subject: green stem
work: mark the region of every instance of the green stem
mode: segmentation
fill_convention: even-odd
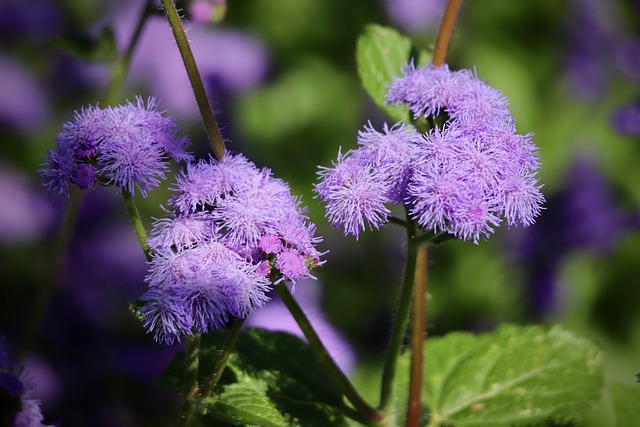
[[[400,226],[405,227],[407,226],[407,222],[394,216],[390,216],[392,217],[389,217],[389,222]]]
[[[428,245],[423,243],[418,248],[416,252],[416,271],[414,277],[413,305],[411,313],[411,354],[410,377],[409,395],[407,409],[405,427],[419,427],[421,411],[421,397],[423,381],[424,355],[424,342],[426,335],[425,324],[426,326],[426,287],[427,265],[427,257]]]
[[[455,23],[462,1],[463,0],[449,0],[442,19],[437,37],[432,61],[433,65],[438,66],[443,65],[446,61],[449,46]]]
[[[306,316],[301,308],[291,294],[284,282],[280,282],[275,288],[307,339],[309,344],[333,377],[343,392],[346,397],[360,413],[364,415],[366,419],[373,423],[382,421],[384,414],[369,405],[360,395],[330,355]]]
[[[392,328],[389,345],[384,364],[381,384],[380,401],[378,408],[386,413],[390,411],[391,407],[397,362],[406,333],[408,323],[414,284],[414,277],[416,269],[417,249],[416,245],[409,244],[406,263],[404,281],[400,298],[399,306],[396,318]],[[408,220],[407,227],[407,240],[411,241],[416,232],[416,223],[412,220]]]
[[[147,240],[147,235],[136,205],[131,193],[127,190],[123,190],[122,193],[137,236],[141,246],[144,252],[146,258],[149,263],[152,259],[149,246]]]
[[[163,6],[184,63],[196,100],[201,115],[216,158],[220,160],[224,154],[225,148],[217,123],[207,97],[205,89],[199,72],[191,49],[173,0],[162,0]]]
[[[211,378],[202,392],[203,395],[207,397],[210,396],[214,388],[217,384],[224,371],[227,362],[230,354],[241,331],[247,318],[237,319],[234,324],[221,353],[215,364]]]
[[[153,12],[155,8],[153,0],[147,0],[138,20],[132,37],[124,53],[119,59],[115,61],[112,67],[112,78],[109,86],[103,99],[104,104],[110,105],[116,102],[121,92],[123,86],[126,80],[134,50],[137,45],[144,26],[148,18]]]
[[[198,394],[198,377],[199,373],[200,345],[201,337],[200,333],[196,333],[187,340],[186,347],[185,379],[183,393],[185,400],[182,410],[179,427],[187,427],[192,425],[193,418]]]

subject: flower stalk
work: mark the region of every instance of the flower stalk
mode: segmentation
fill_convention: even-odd
[[[380,411],[372,407],[365,401],[352,384],[333,359],[322,342],[305,314],[284,283],[285,282],[281,282],[275,286],[275,289],[290,312],[307,339],[309,344],[319,358],[321,362],[329,371],[341,389],[348,400],[352,403],[356,410],[362,414],[372,423],[376,423],[382,421],[385,416]]]
[[[446,7],[438,32],[432,61],[433,65],[438,66],[443,65],[446,61],[448,51],[453,31],[462,0],[449,0]]]
[[[424,343],[426,336],[426,288],[428,244],[423,243],[418,246],[416,253],[416,269],[414,277],[414,291],[411,315],[411,353],[410,376],[409,394],[405,426],[408,427],[418,427],[419,425],[421,410],[421,398],[423,379],[424,355]]]
[[[204,123],[215,157],[220,160],[224,154],[225,146],[221,136],[219,128],[212,110],[205,90],[204,85],[187,38],[179,15],[173,0],[162,0],[166,15],[173,33],[185,66],[186,71],[194,93],[198,107]]]
[[[408,326],[411,302],[415,280],[416,265],[418,248],[416,245],[409,245],[408,248],[404,279],[398,310],[395,321],[392,328],[390,339],[384,364],[381,384],[379,409],[386,413],[390,412],[392,402],[394,381],[397,368],[397,363]],[[415,221],[407,219],[407,238],[409,241],[415,236],[417,229]]]
[[[128,190],[123,190],[122,192],[125,203],[130,216],[137,236],[140,244],[144,252],[146,259],[150,262],[152,258],[149,245],[147,239],[147,235],[138,210],[132,195]]]
[[[212,375],[209,380],[205,388],[203,389],[201,394],[207,397],[211,395],[213,390],[219,381],[223,373],[230,354],[246,321],[246,317],[242,319],[237,319],[234,324],[228,337],[224,347],[215,364]]]
[[[198,393],[198,379],[199,369],[200,347],[201,336],[199,332],[187,338],[186,349],[185,380],[183,391],[185,399],[182,410],[179,427],[187,427],[192,425],[196,404],[196,400]]]

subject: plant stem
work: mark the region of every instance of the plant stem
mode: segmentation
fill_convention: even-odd
[[[200,348],[201,334],[197,333],[189,338],[186,347],[185,381],[184,383],[183,394],[185,398],[179,425],[182,427],[187,427],[192,425],[192,420],[196,403],[195,399],[198,394],[198,382],[199,368]]]
[[[230,354],[241,331],[247,318],[242,319],[237,319],[234,324],[221,353],[215,364],[211,378],[202,392],[203,395],[207,397],[210,396],[214,388],[217,384],[223,372]]]
[[[122,193],[137,236],[146,258],[148,262],[152,259],[149,246],[147,240],[147,236],[140,216],[136,205],[131,193],[127,190],[123,190]]]
[[[407,222],[394,216],[391,216],[388,218],[390,223],[396,224],[402,226],[402,227],[406,227],[407,226]]]
[[[318,356],[320,360],[329,371],[347,398],[359,412],[372,422],[379,422],[384,418],[384,414],[369,405],[360,395],[330,355],[306,316],[301,308],[291,294],[283,281],[274,287],[289,310],[304,334],[310,346]]]
[[[447,6],[442,19],[437,37],[432,61],[433,65],[438,66],[443,65],[446,61],[449,46],[455,23],[462,1],[463,0],[448,0]]]
[[[389,344],[383,368],[380,397],[380,402],[378,408],[388,414],[392,401],[394,384],[397,362],[406,333],[409,317],[411,302],[413,292],[415,269],[416,271],[417,246],[409,244],[408,249],[404,279],[397,316],[392,328]],[[407,240],[411,241],[416,232],[416,223],[412,220],[407,220]]]
[[[199,72],[191,49],[173,0],[162,0],[163,6],[184,63],[196,100],[201,115],[216,158],[220,160],[224,154],[225,148],[217,123],[207,97],[205,89]]]
[[[104,104],[110,105],[116,102],[126,80],[134,50],[138,43],[141,34],[148,17],[152,14],[155,7],[153,0],[147,0],[140,15],[134,31],[133,35],[125,52],[119,59],[115,61],[112,67],[112,76],[110,84],[103,99]]]
[[[424,350],[424,341],[426,337],[426,300],[427,257],[428,245],[424,243],[420,244],[416,252],[416,270],[414,278],[414,282],[413,303],[411,319],[411,352],[410,381],[409,394],[405,426],[408,427],[418,427],[421,413],[421,395],[423,382]]]

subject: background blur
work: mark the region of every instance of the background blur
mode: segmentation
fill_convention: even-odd
[[[449,241],[430,252],[428,334],[439,335],[455,330],[485,331],[502,322],[562,324],[598,342],[605,351],[608,378],[631,384],[640,364],[640,0],[522,0],[515,2],[485,0],[464,2],[447,61],[453,69],[470,68],[509,98],[520,133],[534,132],[542,164],[540,178],[547,201],[542,217],[530,229],[500,229],[489,241],[476,244]],[[162,425],[176,418],[177,400],[152,384],[178,348],[156,345],[128,311],[128,303],[144,293],[146,265],[121,197],[110,189],[99,189],[83,195],[77,224],[60,268],[52,270],[53,246],[64,208],[44,194],[37,171],[62,126],[82,105],[102,103],[112,75],[112,62],[126,47],[145,2],[139,0],[1,0],[0,11],[0,330],[13,354],[37,380],[36,392],[48,421],[63,425],[128,426]],[[345,369],[362,379],[377,377],[397,299],[403,264],[403,230],[393,224],[378,232],[364,232],[358,241],[330,228],[312,192],[318,165],[329,166],[339,151],[355,147],[357,133],[369,119],[378,130],[387,118],[375,108],[358,81],[355,54],[356,40],[368,22],[393,26],[423,48],[431,48],[443,8],[442,0],[242,0],[228,0],[226,15],[221,23],[208,23],[213,0],[180,1],[188,21],[189,36],[229,150],[242,153],[290,183],[293,193],[301,195],[324,240],[327,264],[314,272],[318,281],[297,283],[296,293]],[[175,43],[161,12],[148,20],[132,58],[131,70],[117,102],[139,95],[160,98],[160,108],[178,119],[198,158],[207,156],[209,148]],[[255,325],[295,331],[287,314],[275,301],[251,319]],[[148,227],[169,195],[166,185],[138,204]]]

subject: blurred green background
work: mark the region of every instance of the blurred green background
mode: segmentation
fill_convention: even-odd
[[[469,68],[509,97],[519,133],[534,132],[542,166],[539,176],[547,202],[539,222],[527,230],[501,228],[488,241],[475,244],[449,241],[431,250],[429,262],[428,334],[439,335],[455,330],[485,331],[502,322],[562,324],[596,341],[604,349],[609,379],[632,385],[640,366],[640,135],[630,135],[615,124],[617,111],[640,101],[640,3],[636,1],[472,0],[464,2],[447,59],[452,69]],[[352,346],[360,366],[375,366],[382,360],[403,273],[404,231],[393,224],[378,232],[364,232],[358,241],[331,228],[312,192],[318,165],[330,166],[341,146],[344,152],[355,147],[357,132],[370,120],[377,129],[388,119],[378,110],[359,83],[355,58],[356,40],[368,23],[392,26],[412,39],[417,48],[432,49],[443,2],[434,0],[408,1],[228,0],[225,18],[219,23],[197,23],[195,3],[179,2],[189,20],[189,33],[229,150],[242,153],[290,183],[293,193],[301,196],[324,241],[319,248],[329,251],[326,265],[315,271],[321,290],[320,303],[327,319]],[[43,279],[62,208],[50,202],[17,210],[12,181],[17,178],[33,198],[42,197],[37,169],[63,123],[72,118],[74,109],[101,101],[111,76],[111,63],[125,47],[143,3],[60,0],[6,1],[0,20],[3,43],[0,53],[0,166],[2,170],[0,234],[14,230],[12,215],[41,224],[28,234],[2,238],[0,269],[0,328],[11,341],[20,341],[27,313]],[[207,155],[208,146],[168,30],[158,12],[153,27],[164,38],[144,34],[133,56],[132,71],[118,100],[132,99],[136,95],[160,97],[161,109],[177,117],[199,158]],[[108,202],[86,198],[99,206],[83,215],[79,233],[128,222],[122,202],[114,192],[106,191]],[[119,291],[121,308],[109,313],[111,320],[101,325],[100,333],[149,341],[126,310],[127,291]],[[161,216],[169,192],[167,183],[138,205],[145,219]],[[137,263],[135,292],[143,291],[144,261],[141,253],[131,258]],[[52,347],[42,344],[32,350],[46,361]],[[181,80],[173,86],[167,63]],[[52,213],[43,219],[33,214],[34,209]],[[129,404],[132,420],[143,416]],[[360,367],[359,376],[379,375]],[[76,240],[74,251],[84,251]]]

